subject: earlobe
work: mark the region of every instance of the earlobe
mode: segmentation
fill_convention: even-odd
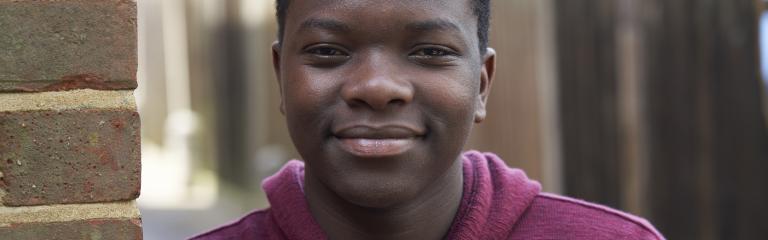
[[[487,48],[485,54],[482,58],[483,62],[481,67],[480,86],[475,114],[475,123],[480,123],[485,119],[487,114],[486,107],[487,100],[490,93],[491,85],[495,76],[496,60],[496,54],[495,50],[491,48]]]
[[[281,79],[281,75],[280,50],[281,46],[279,41],[274,41],[272,44],[272,54],[273,68],[279,88],[281,98],[280,99],[280,112],[285,116],[285,106],[283,96],[284,96],[282,83]]]
[[[474,122],[476,123],[480,123],[485,120],[486,115],[486,111],[484,105],[483,107],[476,110],[474,118]]]

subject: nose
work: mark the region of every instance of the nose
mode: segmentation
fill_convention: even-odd
[[[360,65],[350,76],[350,80],[345,83],[340,91],[343,99],[349,106],[356,107],[367,107],[373,110],[384,110],[389,107],[406,105],[412,101],[414,96],[414,90],[412,85],[407,79],[407,77],[392,64],[381,61],[367,61],[367,63]]]

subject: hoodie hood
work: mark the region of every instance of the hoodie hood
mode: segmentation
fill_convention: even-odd
[[[522,170],[509,168],[498,156],[490,153],[482,153],[474,151],[470,151],[464,154],[464,191],[459,211],[446,239],[507,239],[518,220],[522,217],[535,198],[540,192],[541,188],[540,184],[527,178],[526,174]]]

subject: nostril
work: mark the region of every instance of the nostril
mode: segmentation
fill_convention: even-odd
[[[393,105],[400,106],[405,105],[406,101],[402,99],[393,99],[388,102],[388,105]]]
[[[351,107],[369,107],[373,109],[385,109],[389,107],[398,107],[406,105],[407,101],[403,99],[391,99],[387,101],[385,100],[368,99],[362,98],[351,99],[351,101],[347,101],[347,104]]]
[[[361,99],[352,99],[351,101],[347,101],[348,105],[352,107],[357,107],[368,106],[369,104],[365,101]]]

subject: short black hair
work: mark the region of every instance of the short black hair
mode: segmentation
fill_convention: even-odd
[[[477,34],[479,42],[479,49],[481,54],[485,54],[488,43],[488,36],[490,21],[490,0],[471,0],[473,11],[477,18]],[[278,40],[282,43],[284,32],[285,20],[290,1],[291,0],[276,0],[276,13],[278,24]]]

